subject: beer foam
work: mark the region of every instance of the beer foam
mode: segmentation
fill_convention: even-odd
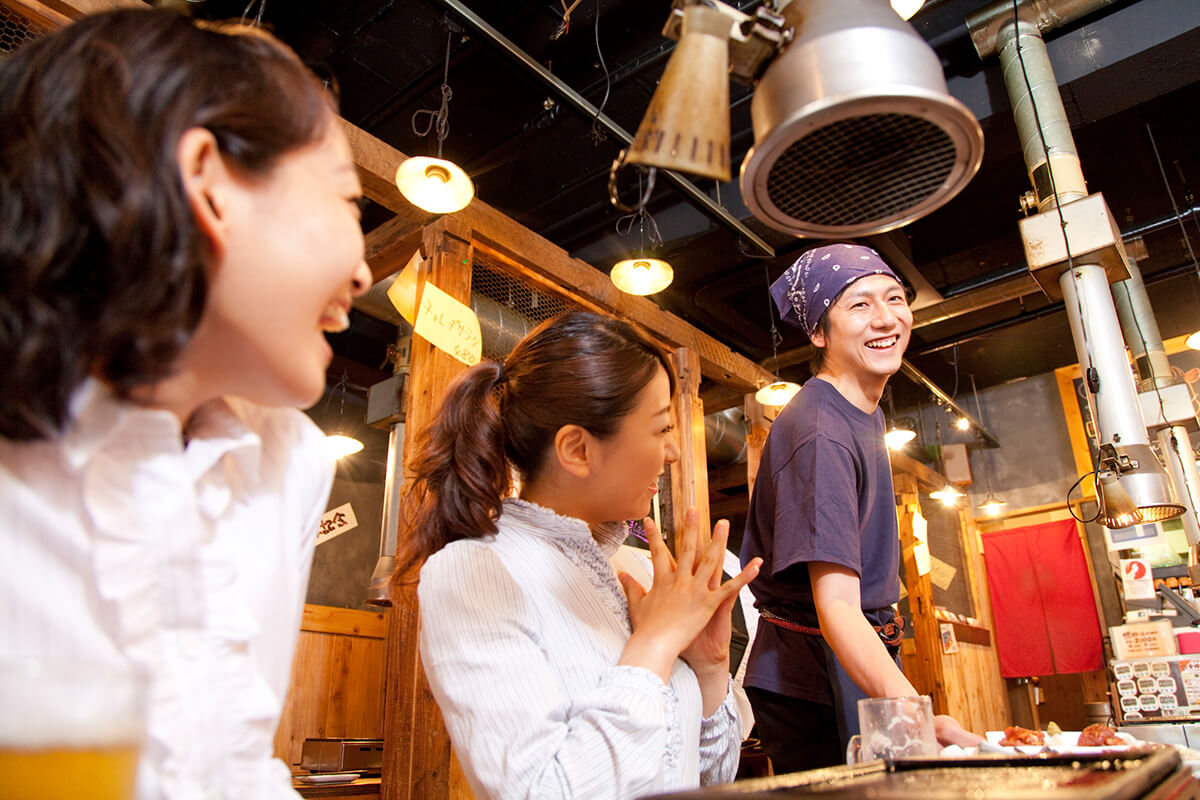
[[[24,667],[16,672],[5,665],[0,670],[0,746],[23,749],[55,747],[73,748],[138,744],[143,737],[145,711],[140,685],[132,673],[113,673],[110,669],[49,670]]]

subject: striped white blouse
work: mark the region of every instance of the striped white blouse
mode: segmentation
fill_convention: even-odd
[[[701,693],[693,671],[677,659],[668,685],[648,669],[616,665],[631,632],[625,596],[608,561],[625,537],[624,525],[591,534],[586,523],[519,500],[505,500],[497,536],[453,542],[429,558],[421,572],[419,591],[421,622],[420,648],[426,674],[476,798],[625,798],[734,780],[740,751],[740,722],[731,695],[710,718],[702,719]]]

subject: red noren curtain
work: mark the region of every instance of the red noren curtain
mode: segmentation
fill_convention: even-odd
[[[1013,677],[1092,671],[1103,667],[1101,631],[1086,561],[1075,520],[1066,520],[981,535],[995,622],[995,634],[1002,676]]]

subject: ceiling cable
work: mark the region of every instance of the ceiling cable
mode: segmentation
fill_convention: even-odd
[[[603,97],[592,119],[591,134],[594,144],[598,145],[607,140],[607,135],[599,124],[599,119],[609,99],[611,87],[611,77],[602,52],[599,36],[600,6],[600,0],[596,0],[596,14],[594,22],[594,38],[597,57],[605,77],[605,88]],[[576,0],[575,6],[581,1]]]
[[[437,110],[429,109],[419,109],[414,112],[411,122],[413,133],[420,137],[426,137],[432,129],[436,131],[437,145],[437,158],[441,159],[443,142],[447,138],[449,129],[448,114],[448,105],[453,96],[452,90],[448,83],[448,72],[450,64],[451,48],[453,33],[452,29],[447,32],[447,40],[443,79],[440,89],[442,101],[440,106]],[[428,121],[423,130],[418,127],[418,118],[423,115],[428,116]]]

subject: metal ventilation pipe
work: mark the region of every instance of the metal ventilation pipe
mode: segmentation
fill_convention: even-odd
[[[1113,285],[1113,295],[1125,341],[1131,353],[1140,382],[1143,415],[1154,431],[1175,495],[1187,508],[1181,519],[1189,544],[1200,545],[1200,521],[1196,512],[1200,507],[1200,473],[1191,450],[1189,431],[1181,423],[1187,418],[1195,419],[1189,387],[1172,374],[1161,336],[1136,259],[1132,257],[1127,260],[1131,278]]]
[[[1079,361],[1094,407],[1102,453],[1103,469],[1116,473],[1121,486],[1133,499],[1147,522],[1171,518],[1185,511],[1174,499],[1168,479],[1152,450],[1129,366],[1104,263],[1113,259],[1113,249],[1100,253],[1065,243],[1068,234],[1064,225],[1054,247],[1063,242],[1065,258],[1049,267],[1061,270],[1056,285],[1063,297]],[[995,39],[1028,171],[1036,194],[1036,209],[1055,215],[1068,214],[1064,206],[1083,207],[1088,196],[1076,149],[1038,22],[1031,18],[1030,8],[1049,9],[1056,4],[1043,0],[1033,0],[1014,13],[1012,3],[998,3],[976,16],[976,23],[996,27]],[[1101,197],[1086,205],[1100,208],[1101,228],[1107,225],[1115,232],[1117,227]],[[1028,225],[1021,228],[1027,254],[1045,248],[1050,237],[1031,242]],[[1077,17],[1105,3],[1077,3],[1068,3]],[[1121,261],[1125,259],[1118,234],[1114,251]],[[1008,5],[1008,15],[995,11]],[[971,30],[979,48],[978,30]],[[1109,525],[1122,524],[1110,518]]]

